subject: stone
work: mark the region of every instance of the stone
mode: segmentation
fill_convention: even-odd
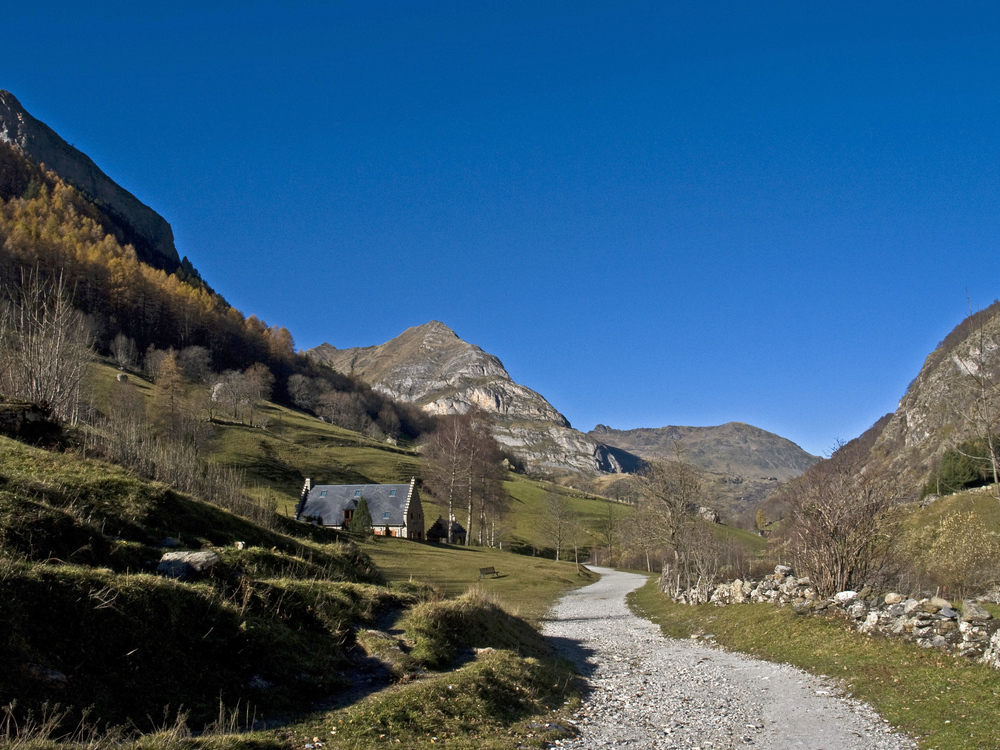
[[[890,616],[895,617],[902,617],[905,613],[905,606],[901,603],[896,603],[889,607],[888,612]]]
[[[903,604],[905,614],[910,614],[916,610],[920,606],[920,602],[917,600],[911,598],[904,601]]]
[[[221,557],[213,551],[208,550],[204,551],[184,551],[168,552],[163,555],[157,567],[156,572],[171,578],[194,578],[207,572],[221,561]]]
[[[793,574],[793,570],[791,567],[784,565],[777,565],[774,570],[775,578],[777,580],[781,580],[788,576]]]
[[[838,604],[846,604],[856,599],[858,595],[856,591],[846,590],[847,591],[842,591],[835,594],[834,599]]]
[[[994,669],[1000,668],[1000,631],[996,631],[993,635],[990,640],[988,645],[979,661],[984,664]]]
[[[812,609],[812,602],[804,600],[792,604],[793,614],[800,615],[804,615],[809,613]]]
[[[847,612],[848,616],[856,620],[863,619],[867,617],[869,609],[868,605],[863,600],[857,600],[847,608]]]
[[[884,600],[887,605],[893,605],[898,604],[904,601],[904,597],[897,593],[889,593],[885,595]]]
[[[860,631],[864,633],[870,633],[878,630],[880,623],[879,613],[875,612],[870,612],[859,628]]]
[[[963,601],[962,606],[961,620],[965,622],[980,622],[992,619],[992,614],[983,606],[974,600],[967,599]]]
[[[736,579],[731,585],[731,600],[733,603],[742,604],[746,602],[748,593],[742,580]]]
[[[949,607],[943,607],[938,613],[939,616],[948,618],[949,619],[957,619],[959,615],[957,611]]]
[[[939,596],[935,596],[930,598],[930,603],[938,608],[938,609],[951,608],[951,602]]]

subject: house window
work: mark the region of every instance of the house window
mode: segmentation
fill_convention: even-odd
[[[389,496],[395,496],[396,491],[394,489],[389,491]]]
[[[355,497],[359,497],[361,495],[361,491],[360,490],[356,490],[354,494]]]
[[[325,490],[324,490],[320,492],[320,497],[324,497],[327,495],[327,491]]]
[[[390,512],[385,512],[383,516],[384,519],[386,519],[390,518]]]

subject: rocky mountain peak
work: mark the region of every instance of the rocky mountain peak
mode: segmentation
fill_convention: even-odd
[[[339,372],[360,377],[378,390],[401,400],[413,403],[430,413],[443,415],[467,412],[472,407],[492,414],[496,438],[522,455],[533,465],[548,471],[620,472],[634,467],[636,459],[623,451],[615,451],[571,428],[569,421],[538,393],[515,382],[497,357],[464,340],[439,320],[410,328],[383,345],[340,350],[326,343],[307,352],[309,356]]]
[[[88,156],[72,146],[46,125],[29,114],[13,94],[5,90],[0,90],[0,140],[13,146],[26,158],[45,167],[85,194],[123,230],[127,241],[132,243],[140,259],[156,267],[172,271],[180,265],[171,227],[162,217],[108,177]]]

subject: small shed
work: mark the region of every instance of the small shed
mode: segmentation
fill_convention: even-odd
[[[447,523],[440,515],[438,518],[427,531],[427,540],[433,542],[447,542],[448,538],[447,527]],[[457,544],[465,544],[467,531],[456,521],[452,521],[451,524],[453,541]]]

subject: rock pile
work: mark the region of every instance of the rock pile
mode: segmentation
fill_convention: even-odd
[[[721,607],[733,604],[769,603],[781,606],[789,605],[797,615],[831,616],[844,618],[862,633],[904,638],[927,648],[940,648],[973,659],[1000,670],[1000,625],[980,603],[971,599],[964,600],[959,610],[942,597],[915,599],[896,593],[877,594],[867,586],[858,591],[841,591],[831,598],[821,598],[809,579],[796,576],[790,566],[778,565],[773,574],[759,581],[737,579],[730,583],[697,586],[685,590],[673,589],[670,581],[661,579],[661,589],[676,601],[689,604],[711,603]]]

